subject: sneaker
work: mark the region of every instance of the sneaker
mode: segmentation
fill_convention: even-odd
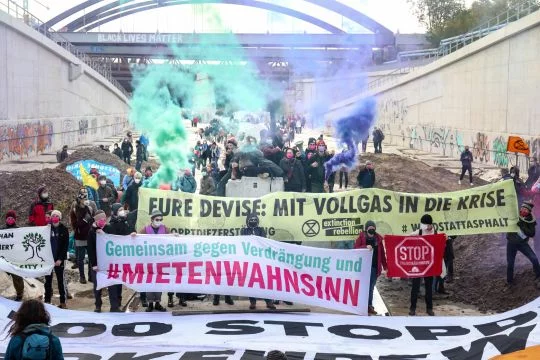
[[[378,312],[376,312],[373,306],[368,306],[368,315],[378,315]]]
[[[416,314],[415,309],[410,309],[409,314],[409,316],[415,316]]]
[[[225,299],[225,303],[232,306],[233,304],[234,306],[234,302],[233,300],[230,296],[226,296]]]
[[[452,275],[447,275],[445,279],[445,282],[449,284],[453,283],[454,280]]]
[[[101,313],[101,307],[96,307],[94,310],[94,312],[99,313]]]
[[[279,300],[275,300],[272,302],[276,305],[279,305],[280,303],[280,301]]]
[[[168,298],[168,302],[167,306],[170,308],[174,307],[174,301],[172,296],[169,296]]]
[[[255,310],[256,308],[256,304],[250,304],[249,309],[251,310]]]
[[[183,307],[187,307],[187,304],[185,300],[179,300],[179,305]]]
[[[220,304],[220,300],[218,296],[214,296],[213,303],[214,306],[218,306]]]
[[[166,312],[166,310],[160,303],[156,303],[155,308],[156,311],[162,312]]]
[[[435,315],[432,309],[429,309],[426,311],[429,316],[435,316]]]
[[[78,281],[82,284],[87,284],[87,280],[83,278],[82,278]]]
[[[146,312],[152,312],[154,309],[154,305],[153,303],[149,303],[148,308],[147,306]]]
[[[61,309],[67,309],[67,307],[65,303],[62,303],[57,306]]]

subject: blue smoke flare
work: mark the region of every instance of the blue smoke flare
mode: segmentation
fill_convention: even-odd
[[[356,167],[358,159],[358,144],[369,135],[370,128],[374,125],[376,112],[376,100],[372,97],[368,97],[355,104],[353,111],[347,116],[339,119],[334,123],[335,135],[339,143],[347,146],[347,150],[337,154],[324,164],[325,168],[325,181],[334,172],[343,167],[349,171]]]

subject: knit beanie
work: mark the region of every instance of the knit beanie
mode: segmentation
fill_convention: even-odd
[[[423,224],[427,225],[431,225],[433,224],[433,220],[431,216],[432,215],[426,214],[422,216],[420,222]]]
[[[58,216],[61,221],[62,217],[62,213],[58,210],[53,210],[51,213],[51,217],[56,216]]]
[[[14,218],[16,221],[17,217],[16,212],[13,210],[9,210],[6,214],[6,219],[10,217]]]
[[[107,217],[104,211],[102,210],[98,210],[94,216],[94,221],[96,221],[96,222],[103,219],[106,219]]]
[[[41,196],[41,194],[47,190],[46,185],[41,185],[38,189],[37,191],[39,196]]]
[[[532,212],[532,210],[534,206],[534,204],[530,201],[524,201],[521,206],[521,208],[525,208],[526,209],[530,212]]]
[[[159,216],[163,217],[163,216],[162,212],[157,209],[156,209],[152,211],[151,216],[151,220],[155,219],[154,218]]]

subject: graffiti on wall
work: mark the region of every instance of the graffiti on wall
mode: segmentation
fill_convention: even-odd
[[[509,161],[507,150],[507,140],[501,136],[497,136],[493,141],[492,147],[493,153],[493,163],[500,167],[508,167]]]
[[[475,161],[486,163],[490,162],[490,143],[489,138],[486,133],[477,132],[475,137],[473,138],[473,142],[472,153]]]
[[[0,160],[12,157],[23,157],[33,155],[37,155],[51,148],[53,139],[54,130],[52,122],[48,121],[35,121],[16,124],[0,126]]]
[[[378,109],[378,113],[380,118],[384,120],[383,122],[392,123],[392,124],[405,122],[408,112],[407,98],[400,100],[388,99],[379,102]]]
[[[65,145],[71,146],[76,145],[78,140],[77,133],[76,124],[74,120],[70,119],[64,119],[62,123],[62,144]]]
[[[97,118],[93,117],[91,121],[91,127],[90,125],[92,135],[96,135],[98,131],[98,122]]]
[[[540,160],[540,137],[535,137],[537,138],[532,139],[529,144],[530,152],[530,156],[533,157],[534,157]]]
[[[423,134],[423,141],[429,145],[429,151],[433,151],[442,152],[443,155],[451,155],[447,153],[447,148],[450,132],[449,128],[440,127],[436,127],[422,126]],[[437,151],[438,148],[441,151]]]

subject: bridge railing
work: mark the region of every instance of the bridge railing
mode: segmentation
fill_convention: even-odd
[[[468,32],[464,34],[441,40],[439,47],[430,49],[401,52],[398,55],[398,60],[400,64],[400,68],[394,72],[388,74],[389,79],[378,79],[366,85],[366,90],[370,90],[389,83],[396,80],[396,71],[399,75],[407,73],[419,66],[411,67],[408,63],[416,60],[423,59],[427,63],[435,61],[460,49],[504,27],[510,23],[518,20],[540,9],[540,0],[523,0],[523,1],[510,7],[504,12],[492,18]],[[398,70],[405,69],[405,72]]]
[[[110,64],[92,58],[72,44],[59,33],[50,28],[46,28],[43,22],[12,0],[0,0],[0,10],[17,19],[21,19],[24,23],[36,31],[46,36],[71,53],[97,72],[101,75],[116,87],[127,97],[131,96],[124,88],[112,75]]]

